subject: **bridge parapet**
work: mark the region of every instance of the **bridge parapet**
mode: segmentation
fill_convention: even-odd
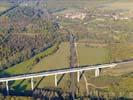
[[[50,76],[54,75],[55,77],[55,85],[56,87],[58,82],[57,78],[57,74],[58,75],[69,73],[73,73],[78,72],[76,73],[80,72],[92,70],[95,70],[95,76],[98,77],[100,72],[99,69],[102,68],[108,68],[116,66],[117,64],[112,63],[112,64],[99,65],[95,66],[80,67],[77,68],[77,67],[65,69],[51,71],[45,72],[36,73],[23,75],[19,75],[10,77],[0,78],[0,82],[6,82],[6,86],[7,94],[9,94],[9,89],[8,82],[11,81],[19,80],[26,79],[31,79],[31,89],[34,90],[34,83],[33,78],[43,77],[46,76]],[[79,76],[77,76],[78,78],[78,82],[79,80]],[[77,75],[79,75],[78,73]]]

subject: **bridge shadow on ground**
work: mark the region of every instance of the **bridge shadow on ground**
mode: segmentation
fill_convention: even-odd
[[[133,58],[129,59],[127,59],[118,61],[114,61],[105,63],[93,64],[85,65],[79,66],[82,68],[90,66],[95,66],[107,64],[116,63],[120,63],[133,62]],[[17,76],[18,74],[16,74],[12,75],[2,70],[0,70],[0,78],[6,77]],[[38,72],[34,72],[34,73],[35,74],[43,72],[48,72],[60,70],[65,70],[70,69],[69,67],[65,67],[63,68],[55,69],[42,71]],[[18,75],[32,74],[33,74],[33,73],[26,73],[22,74],[20,74]],[[80,68],[78,67],[73,67],[76,68]],[[72,69],[74,68],[70,68]]]
[[[57,85],[59,85],[64,77],[65,75],[66,74],[62,74],[59,80],[58,79]]]
[[[81,73],[79,78],[81,79],[83,75],[85,72],[86,71],[82,71],[82,73]]]
[[[45,77],[42,77],[37,83],[34,88],[34,90],[38,88],[40,83],[44,80],[42,79],[45,79]],[[65,75],[66,74],[62,74],[59,79],[58,78],[57,85],[59,85],[60,84]]]
[[[45,77],[45,76],[41,78],[37,83],[34,88],[35,91],[36,87],[37,89],[39,85]]]
[[[19,92],[24,92],[26,89],[27,85],[22,84],[26,81],[25,79],[21,81],[16,85],[12,87],[14,91]],[[15,81],[14,80],[14,82],[15,82]]]
[[[10,91],[10,96],[22,96],[26,97],[28,96],[33,97],[33,100],[38,100],[36,99],[45,100],[73,100],[72,97],[71,93],[63,91],[63,89],[59,88],[46,88],[40,89],[38,88],[33,91],[15,92],[17,91],[11,90]],[[76,96],[76,99],[79,100],[89,100],[87,99],[92,100],[133,100],[133,98],[119,97],[112,97],[111,95],[107,97],[103,95],[96,96],[94,95],[90,95],[86,96]],[[0,89],[0,93],[2,92],[3,94],[5,90],[1,91]],[[4,95],[6,96],[5,93]]]

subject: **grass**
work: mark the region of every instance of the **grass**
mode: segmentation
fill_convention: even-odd
[[[66,0],[68,1],[64,0],[48,0],[46,1],[47,3],[47,7],[50,8],[76,8],[87,7],[85,8],[97,7],[107,3],[107,4],[110,3],[114,2],[114,0],[88,0],[90,1],[86,0],[81,0],[83,1],[79,0],[76,0],[76,3],[75,0]]]
[[[61,68],[65,68],[69,66],[69,44],[67,43],[63,43],[59,46],[59,50],[55,53],[43,59],[37,64],[34,66],[29,66],[32,64],[35,59],[36,58],[49,53],[55,48],[50,48],[47,50],[37,55],[31,59],[24,62],[8,69],[3,72],[6,73],[13,75],[11,74],[21,74],[34,72],[50,70],[55,69]],[[22,80],[18,81],[14,81],[12,85],[11,84],[11,88],[19,91],[20,90],[31,89],[30,84],[30,80]],[[45,77],[38,86],[39,87],[54,86],[54,77],[52,76],[48,77]],[[34,79],[35,83],[35,85],[39,83],[38,82],[42,79],[40,78],[36,78],[38,79]],[[60,85],[67,81],[68,80],[66,80],[69,76],[65,75],[65,78],[64,77],[63,80],[65,79],[65,80],[66,81],[61,82]],[[61,77],[59,74],[58,79]]]
[[[100,77],[95,78],[94,75],[94,71],[86,71],[85,74],[87,77],[88,82],[94,84],[99,87],[109,87],[111,83],[115,83],[116,82],[123,86],[124,86],[128,84],[127,82],[121,75],[128,73],[132,70],[131,65],[133,64],[128,64],[130,65],[123,66],[123,68],[120,67],[122,66],[112,69],[105,69],[100,73]],[[44,58],[37,64],[30,69],[30,72],[44,71],[49,70],[63,68],[69,67],[69,43],[63,43],[59,46],[59,50],[55,53],[45,58]],[[88,47],[84,45],[86,44],[79,44],[78,47],[79,61],[81,66],[82,65],[91,64],[104,63],[108,61],[107,59],[107,55],[108,53],[106,48],[102,47]],[[49,77],[38,78],[34,78],[34,87],[44,88],[45,87],[53,87],[55,86],[54,81],[54,76],[47,76]],[[31,89],[30,82],[30,80],[28,79],[26,80],[21,80],[12,82],[12,83],[10,86],[10,88],[18,91],[22,91]],[[70,74],[65,74],[64,76],[60,75],[57,76],[58,80],[61,80],[58,85],[58,87],[60,87],[64,89],[64,90],[68,90],[69,89],[70,79]],[[23,65],[21,65],[13,69],[13,68],[6,70],[6,72],[11,74],[23,72],[29,72],[29,70],[27,70],[27,67],[19,68],[26,64],[28,64],[28,62],[26,63],[22,63]],[[85,84],[83,78],[84,77],[82,77],[79,84],[78,85],[82,91],[82,92],[85,91],[85,86],[82,86]],[[132,81],[132,79],[130,77],[128,80]],[[132,88],[131,84],[129,84],[130,88]],[[117,76],[114,76],[114,72],[115,74]],[[39,55],[41,55],[40,53]],[[124,72],[123,70],[124,68]],[[112,88],[111,86],[110,88]],[[29,61],[30,63],[30,60]]]
[[[113,11],[118,10],[122,11],[126,11],[130,10],[128,11],[133,11],[133,7],[132,5],[133,1],[131,0],[81,0],[83,1],[79,0],[76,0],[76,3],[75,0],[47,0],[43,2],[46,3],[47,1],[47,8],[49,9],[53,9],[57,8],[55,9],[67,8],[64,10],[59,11],[59,13],[62,12],[60,13],[65,14],[65,11],[66,13],[68,9],[73,9],[77,8],[75,9],[80,8],[78,9],[82,8],[86,8],[88,9],[95,8],[99,8],[105,10],[115,10]]]
[[[11,74],[17,74],[29,72],[36,72],[49,70],[63,68],[69,67],[69,54],[70,56],[69,49],[69,43],[62,43],[59,48],[59,50],[55,53],[43,59],[37,64],[35,66],[29,67],[29,65],[33,62],[33,58],[27,61],[13,67],[6,70],[5,72]],[[104,56],[105,58],[104,50],[106,49],[100,48],[95,48],[85,47],[84,45],[80,45],[78,46],[79,54],[80,63],[81,65],[90,64],[101,63],[105,60]],[[53,86],[54,86],[54,77],[52,76],[48,77],[45,77],[38,86],[38,87]],[[69,75],[70,74],[66,74],[62,80],[64,80],[59,83],[59,86],[64,86],[64,84],[70,80]],[[20,83],[24,86],[24,84],[28,82],[27,80],[24,82],[22,84],[21,81],[14,81],[16,82],[12,85],[14,86],[18,85]],[[25,88],[29,89],[30,88],[30,84],[27,84]],[[42,78],[37,78],[39,79],[35,79],[37,85],[37,83]],[[96,61],[95,60],[97,56],[98,55],[99,55]],[[61,75],[60,76],[59,74],[58,79],[60,79]],[[87,53],[85,55],[85,52],[89,52]],[[40,53],[38,56],[41,55]],[[91,60],[90,58],[91,55]]]
[[[59,49],[55,54],[51,55],[50,56],[43,59],[42,60],[42,61],[33,67],[32,72],[42,71],[45,70],[49,70],[56,69],[65,68],[69,67],[69,54],[70,56],[69,49],[69,43],[62,43],[59,48]],[[39,87],[49,87],[54,86],[54,76],[48,76],[50,77],[46,77],[43,79],[42,80],[38,86]],[[69,76],[67,73],[67,76],[66,74],[60,83],[59,86],[63,86],[67,81],[68,79],[69,81]],[[56,78],[60,79],[61,75],[57,75],[59,76]],[[38,81],[42,78],[38,78],[38,79],[35,80]]]
[[[113,3],[108,4],[107,7],[104,8],[111,9],[119,9],[128,10],[132,10],[133,12],[133,5],[132,7],[133,1],[131,0],[119,0]]]
[[[84,45],[86,44],[82,44],[78,45],[78,51],[79,57],[78,55],[79,60],[79,64],[82,65],[94,64],[98,64],[108,62],[108,58],[107,60],[108,56],[108,52],[106,48],[102,47],[88,47]]]
[[[119,83],[122,91],[124,90],[133,92],[133,77],[129,77],[125,79],[124,79]]]
[[[0,12],[2,12],[8,9],[8,8],[12,5],[6,2],[0,2]]]
[[[46,70],[50,70],[54,69],[65,68],[69,66],[69,54],[70,56],[69,49],[69,43],[62,43],[59,48],[60,48],[56,53],[47,57],[43,59],[37,64],[32,68],[32,72],[34,72]]]
[[[43,52],[38,54],[32,58],[21,63],[9,68],[3,72],[10,74],[18,74],[31,73],[31,69],[35,66],[32,66],[36,58],[44,57],[52,53],[53,51],[54,53],[54,51],[57,47],[57,45],[54,46],[50,48],[49,48]]]
[[[125,77],[123,76],[117,76],[109,75],[105,74],[107,75],[100,75],[100,77],[94,77],[86,76],[88,77],[87,80],[88,78],[88,83],[91,83],[98,87],[100,87],[106,89],[104,90],[109,89],[109,92],[115,92],[116,89],[118,92],[133,92],[133,88],[132,83],[133,85],[133,79],[130,75],[131,74],[127,74],[130,76]]]
[[[94,77],[94,71],[90,71],[89,74],[87,71],[85,74],[89,83],[91,83],[99,87],[109,88],[111,93],[111,91],[113,91],[115,90],[111,90],[114,88],[115,89],[114,87],[118,87],[118,89],[120,89],[121,92],[130,91],[128,92],[133,92],[133,88],[132,84],[133,80],[133,68],[132,66],[133,62],[131,62],[131,63],[119,65],[117,67],[113,68],[102,69],[102,70],[99,77]],[[115,86],[111,85],[114,84],[117,86]],[[118,86],[117,85],[115,84],[118,84]]]
[[[44,52],[39,54],[31,59],[24,62],[20,64],[18,64],[9,69],[5,70],[5,73],[14,74],[22,74],[32,72],[46,71],[47,70],[57,69],[69,67],[69,54],[70,56],[69,49],[69,44],[67,43],[62,43],[60,46],[59,50],[55,53],[47,57],[42,59],[39,63],[34,66],[31,66],[34,61],[36,57],[41,57],[41,56],[51,52],[54,48],[51,48]],[[91,78],[92,75],[94,76],[94,70],[93,72],[89,71],[85,73],[87,75],[88,81],[98,86],[106,86],[112,83],[117,82],[120,84],[119,86],[124,89],[131,90],[129,91],[133,90],[133,85],[132,87],[133,82],[133,78],[131,77],[124,78],[120,76],[120,75],[132,72],[132,63],[129,67],[111,69],[103,71],[104,74],[97,78],[93,77]],[[51,9],[58,8],[71,8],[69,9],[68,9],[63,12],[61,13],[65,13],[68,10],[68,11],[75,8],[86,7],[95,7],[99,3],[98,7],[99,6],[104,4],[106,9],[110,8],[117,9],[133,9],[131,3],[123,2],[120,3],[113,0],[109,0],[107,1],[103,0],[99,0],[96,4],[95,0],[90,1],[90,2],[86,0],[82,1],[78,0],[76,3],[75,0],[63,0],[65,1],[59,0],[55,0],[53,4],[53,0],[49,0],[47,7]],[[79,57],[78,55],[79,60],[79,64],[82,65],[95,64],[104,63],[108,62],[108,50],[104,47],[88,47],[84,44],[79,44],[78,47],[78,51]],[[87,27],[89,27],[91,32],[92,31],[100,33],[108,33],[111,31],[107,29],[109,28],[103,27],[105,28],[101,28],[97,25],[104,25],[106,26],[111,24],[113,27],[111,28],[115,30],[114,26],[115,27],[121,26],[120,29],[123,33],[132,31],[132,28],[133,24],[129,21],[127,21],[123,23],[123,21],[117,21],[117,22],[110,20],[108,20],[104,22],[99,22],[95,21],[88,25]],[[39,78],[35,78],[34,81],[34,86],[41,87],[39,88],[48,87],[53,87],[54,85],[54,76],[48,76],[50,77]],[[21,90],[22,91],[26,89],[30,89],[31,88],[30,84],[30,80],[22,80],[18,81],[15,81],[11,83],[11,88],[19,91]],[[70,76],[69,74],[65,74],[63,78],[59,84],[59,87],[61,87],[65,90],[67,88],[70,81]],[[79,86],[83,88],[84,82],[83,84],[83,79]],[[5,9],[4,7],[0,6],[0,12]],[[62,75],[58,75],[58,79],[59,81]],[[80,34],[81,28],[81,27],[80,26],[78,31]],[[63,24],[67,24],[69,20],[65,20],[67,21]],[[92,6],[88,6],[89,3]],[[75,22],[69,22],[70,24]],[[113,76],[114,74],[116,75],[117,73],[117,76]],[[93,73],[91,75],[88,73]],[[38,84],[39,80],[41,82]],[[109,4],[108,3],[108,1],[111,3]],[[108,6],[105,5],[108,4],[106,5],[110,5]]]
[[[8,8],[7,7],[3,6],[0,6],[0,12],[4,11]]]
[[[110,84],[117,82],[121,81],[120,80],[120,77],[118,77],[106,75],[105,76],[101,75],[100,77],[96,77],[88,78],[88,82],[92,82],[91,83],[96,85],[97,86],[102,87],[106,87]]]

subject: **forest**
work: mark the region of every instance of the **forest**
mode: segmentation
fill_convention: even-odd
[[[133,22],[132,12],[124,8],[119,9],[111,6],[115,6],[115,1],[111,0],[99,0],[98,2],[95,0],[87,0],[79,1],[75,2],[75,0],[39,0],[0,0],[0,2],[7,2],[12,4],[3,11],[4,12],[0,12],[0,77],[6,77],[21,74],[34,73],[53,70],[58,69],[69,68],[71,62],[70,60],[73,56],[70,49],[70,35],[73,35],[76,43],[77,43],[77,51],[79,55],[76,60],[78,60],[79,65],[74,64],[77,66],[93,65],[126,61],[129,61],[133,59],[133,31],[132,27],[133,25],[132,20]],[[84,81],[81,74],[81,83],[75,85],[76,89],[75,97],[79,100],[84,100],[89,98],[91,100],[129,100],[132,95],[133,91],[132,82],[133,84],[132,76],[133,76],[131,64],[117,66],[119,68],[101,70],[100,77],[94,77],[94,71],[86,72],[81,73],[86,75],[88,84],[89,93],[87,94]],[[5,83],[0,83],[0,100],[72,100],[72,96],[70,90],[71,81],[69,78],[70,75],[59,75],[58,78],[60,82],[61,82],[57,88],[52,85],[54,79],[50,77],[46,78],[45,77],[34,79],[34,84],[38,84],[33,91],[31,91],[30,80],[24,80],[9,82],[10,94],[11,95],[7,95]],[[124,2],[124,0],[122,0],[120,4]],[[86,16],[83,18],[82,18],[84,14]],[[114,9],[110,9],[111,7]]]
[[[58,31],[59,30],[59,26],[58,23],[53,22],[49,20],[46,20],[48,19],[43,17],[42,18],[43,14],[41,14],[40,10],[34,11],[34,9],[31,9],[38,14],[33,18],[31,20],[31,16],[27,9],[23,8],[15,8],[16,11],[10,12],[5,16],[2,16],[0,19],[0,59],[0,69],[2,70],[21,62],[22,62],[32,57],[41,52],[54,45],[57,41],[59,42],[58,36],[60,35]],[[19,15],[21,16],[21,19],[18,15],[22,13],[26,14],[23,16]],[[14,15],[16,15],[16,19],[15,17]]]

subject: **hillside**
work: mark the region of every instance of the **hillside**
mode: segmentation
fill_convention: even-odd
[[[95,70],[83,71],[81,72],[79,84],[77,81],[77,73],[72,73],[54,76],[34,78],[33,82],[35,90],[31,91],[31,86],[32,80],[28,79],[14,81],[10,81],[5,83],[0,83],[0,100],[14,100],[18,99],[23,100],[23,97],[18,96],[25,96],[26,100],[71,100],[74,96],[72,92],[74,91],[75,96],[77,100],[88,100],[88,98],[91,100],[122,100],[129,100],[133,98],[133,85],[132,87],[133,79],[133,69],[132,65],[133,55],[133,8],[133,0],[0,0],[0,79],[3,77],[8,77],[17,75],[26,75],[30,73],[48,72],[55,71],[61,69],[66,69],[76,67],[82,67],[90,65],[101,65],[106,63],[110,64],[116,62],[131,61],[131,62],[124,64],[117,65],[116,67],[102,69],[98,68],[101,76],[95,77]],[[7,96],[7,85],[8,83],[10,95]],[[55,76],[57,79],[57,86],[55,86]]]

